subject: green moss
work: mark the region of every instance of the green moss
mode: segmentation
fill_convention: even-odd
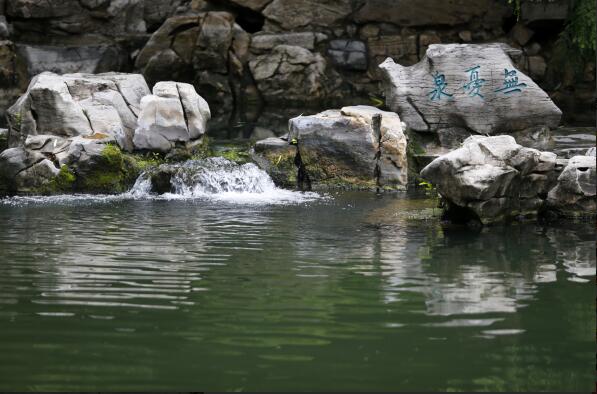
[[[77,191],[96,193],[121,193],[127,191],[132,185],[142,170],[143,166],[147,166],[150,164],[140,158],[122,152],[118,146],[109,144],[103,150],[101,156],[101,160],[83,174],[77,178]]]

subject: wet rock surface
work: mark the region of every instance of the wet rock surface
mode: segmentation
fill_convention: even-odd
[[[351,106],[336,110],[330,110],[311,116],[300,116],[289,120],[289,133],[286,139],[270,138],[256,143],[255,154],[269,162],[266,170],[288,163],[292,156],[294,167],[287,168],[296,174],[297,181],[307,187],[308,183],[314,188],[327,188],[342,187],[371,189],[378,185],[389,188],[403,188],[407,182],[406,138],[399,117],[394,113],[382,111],[374,107],[364,106]],[[381,115],[381,142],[379,142],[372,124],[374,115]],[[288,143],[297,145],[295,152],[288,148]],[[376,176],[376,167],[379,172]]]
[[[445,217],[449,220],[456,222],[479,221],[484,224],[506,221],[523,217],[533,218],[547,209],[569,213],[574,212],[578,216],[590,216],[595,214],[595,159],[587,156],[578,156],[569,161],[558,159],[555,153],[520,146],[512,136],[500,136],[488,137],[472,136],[465,140],[461,147],[434,160],[422,170],[421,176],[434,185],[446,202]]]

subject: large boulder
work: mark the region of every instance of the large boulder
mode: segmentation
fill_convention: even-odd
[[[27,90],[8,111],[9,129],[9,147],[23,146],[28,136],[43,135],[50,135],[63,137],[90,136],[94,135],[100,138],[111,136],[115,139],[121,148],[130,151],[133,147],[132,140],[142,97],[150,93],[143,77],[137,74],[108,73],[95,75],[89,74],[69,74],[61,75],[45,72],[33,78]]]
[[[255,151],[258,157],[265,158],[271,165],[262,167],[275,175],[274,179],[280,179],[279,169],[295,172],[297,176],[288,176],[283,179],[295,179],[306,187],[321,188],[345,187],[370,189],[378,186],[392,189],[403,188],[407,181],[406,137],[400,119],[395,113],[382,111],[374,107],[364,106],[351,106],[336,110],[330,110],[311,116],[298,116],[289,121],[289,133],[286,139],[276,138],[269,138],[256,144]],[[381,115],[381,144],[372,125],[374,115]],[[288,147],[288,143],[297,145],[296,157]]]
[[[509,55],[515,56],[521,52],[502,44],[431,44],[424,57],[419,63],[409,67],[399,65],[389,58],[380,65],[385,83],[386,104],[398,113],[411,129],[423,132],[436,132],[444,128],[459,127],[474,133],[491,135],[511,132],[537,126],[557,127],[562,113],[543,90],[527,76],[517,69]]]
[[[596,163],[593,149],[593,156],[588,155],[584,156],[574,156],[569,160],[567,165],[557,179],[557,184],[549,193],[547,199],[548,207],[563,216],[594,216],[597,211],[596,182],[597,178]]]
[[[272,0],[262,12],[267,19],[267,26],[272,30],[278,29],[289,30],[303,29],[315,26],[320,27],[328,27],[331,25],[337,24],[353,12],[352,0],[328,0],[308,1],[286,0]]]
[[[206,132],[206,123],[211,117],[209,106],[205,100],[197,94],[192,85],[184,83],[170,82],[158,82],[153,89],[153,95],[144,96],[141,100],[141,109],[138,121],[138,126],[135,131],[134,140],[135,149],[163,152],[168,152],[179,143],[187,143],[198,139]]]
[[[318,53],[310,51],[302,47],[290,45],[278,45],[269,53],[257,56],[249,62],[250,70],[260,92],[266,103],[285,103],[311,105],[333,97],[341,82],[339,76],[328,64],[324,57]]]
[[[245,97],[259,100],[258,94],[250,92],[255,91],[247,66],[250,37],[235,21],[234,15],[229,12],[212,12],[201,12],[195,15],[179,15],[168,18],[164,23],[151,37],[136,58],[135,67],[141,71],[151,86],[162,79],[164,75],[181,82],[192,83],[213,108],[213,120],[210,125],[215,128],[227,127],[236,104],[241,107],[240,103],[245,101]]]
[[[501,4],[492,0],[458,0],[454,1],[436,0],[365,0],[363,6],[354,14],[353,19],[358,23],[376,22],[381,23],[390,23],[405,26],[447,25],[452,26],[465,24],[475,20],[488,27],[501,27],[503,18],[510,14],[510,10],[505,4]]]
[[[447,202],[446,217],[454,221],[478,220],[484,224],[506,220],[523,216],[534,217],[543,207],[545,198],[555,182],[556,154],[523,147],[511,136],[503,135],[490,137],[473,136],[464,141],[461,147],[434,160],[422,170],[421,176],[435,186],[440,194]]]

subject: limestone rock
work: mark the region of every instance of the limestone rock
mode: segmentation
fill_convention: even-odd
[[[340,21],[353,12],[352,3],[350,0],[320,0],[316,1],[310,0],[301,1],[291,0],[273,0],[262,12],[267,19],[285,30],[293,30],[310,26],[320,26],[327,27]]]
[[[406,138],[399,117],[394,113],[382,111],[374,107],[364,106],[353,106],[335,110],[328,110],[316,115],[295,117],[289,121],[288,141],[296,140],[298,144],[299,162],[303,167],[313,187],[330,187],[339,186],[344,187],[371,188],[376,186],[377,180],[376,170],[379,172],[379,182],[381,186],[392,188],[402,188],[407,182]],[[372,117],[376,114],[382,114],[381,131],[381,145],[377,140],[372,125]]]
[[[353,18],[357,23],[378,22],[384,22],[404,26],[447,25],[453,26],[467,23],[471,20],[477,19],[488,27],[501,26],[503,18],[509,13],[509,9],[503,4],[499,4],[490,0],[457,0],[453,1],[437,0],[366,0],[363,5],[355,14]]]
[[[340,39],[330,41],[330,46],[328,50],[328,54],[336,66],[351,70],[367,70],[367,52],[365,43],[357,40],[352,40]]]
[[[9,125],[9,147],[23,146],[28,136],[45,135],[65,137],[88,136],[95,138],[113,137],[124,150],[133,150],[132,139],[140,104],[140,98],[150,93],[143,76],[136,74],[107,73],[94,75],[90,74],[69,74],[61,75],[45,72],[33,78],[27,90],[8,111]]]
[[[289,32],[276,34],[268,33],[261,33],[253,35],[250,46],[251,52],[255,54],[263,54],[272,50],[279,45],[285,45],[298,46],[313,51],[317,42],[327,37],[321,33],[305,32]]]
[[[179,15],[168,18],[159,29],[155,31],[135,60],[135,66],[143,73],[150,85],[159,82],[166,75],[179,82],[191,83],[211,105],[213,121],[209,124],[215,128],[227,127],[236,103],[241,103],[245,98],[245,93],[251,91],[254,84],[249,74],[247,65],[251,40],[251,36],[235,23],[234,15],[227,12],[200,12],[194,15]]]
[[[62,46],[36,45],[19,44],[17,47],[18,52],[26,63],[29,75],[36,75],[43,72],[48,71],[60,74],[71,73],[100,73],[120,69],[122,64],[126,61],[124,54],[120,52],[118,48],[114,46],[102,45]]]
[[[319,100],[330,97],[341,82],[336,72],[328,66],[327,62],[320,54],[312,52],[302,47],[286,45],[277,45],[271,53],[258,56],[249,62],[250,69],[258,88],[266,102],[287,103],[302,103],[309,105]]]
[[[569,160],[567,165],[557,179],[557,184],[549,193],[547,198],[548,206],[552,209],[565,216],[595,216],[597,209],[596,184],[597,176],[595,156],[590,156],[574,156]]]
[[[164,152],[168,152],[178,143],[186,143],[199,138],[205,133],[206,123],[211,116],[209,107],[203,98],[198,95],[192,85],[174,82],[158,82],[153,89],[153,95],[144,96],[141,100],[141,110],[138,120],[138,126],[135,131],[133,142],[136,149]]]
[[[472,136],[465,140],[461,147],[434,160],[422,170],[421,175],[424,179],[436,186],[438,191],[448,203],[446,217],[455,221],[477,219],[485,224],[523,216],[536,216],[554,182],[553,175],[556,163],[556,154],[519,146],[513,137],[502,135],[491,137]]]
[[[560,120],[561,112],[542,89],[528,77],[516,68],[508,54],[520,52],[502,44],[431,44],[428,49],[424,58],[417,64],[410,67],[404,67],[389,59],[380,65],[384,79],[387,105],[399,115],[414,131],[435,132],[439,129],[458,126],[480,134],[492,134],[507,133],[536,126],[556,127]]]

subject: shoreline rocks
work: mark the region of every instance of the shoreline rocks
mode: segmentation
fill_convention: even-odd
[[[192,85],[167,81],[156,84],[151,95],[143,76],[136,74],[107,73],[103,74],[69,74],[61,75],[45,72],[32,79],[27,91],[9,110],[9,130],[0,136],[8,148],[0,153],[0,192],[8,194],[38,193],[47,194],[66,192],[116,193],[125,191],[133,182],[146,161],[142,153],[158,152],[162,156],[187,158],[203,149],[206,122],[211,117],[208,103],[195,91]]]
[[[278,138],[271,138],[257,142],[255,151],[262,168],[279,178],[280,174],[276,172],[275,168],[279,169],[283,158],[283,170],[291,172],[284,178],[295,179],[306,188],[357,188],[370,189],[379,186],[392,189],[403,189],[407,182],[407,164],[406,149],[407,141],[400,118],[394,113],[384,111],[368,106],[351,106],[336,110],[328,110],[315,115],[294,117],[289,122],[289,133],[285,140]],[[372,124],[374,115],[381,115],[381,143],[379,143]],[[296,144],[296,154],[291,159],[292,151],[285,147],[289,144]],[[292,159],[295,167],[287,165]],[[263,164],[264,160],[270,164]]]
[[[590,217],[595,215],[595,158],[588,156],[578,156],[570,160],[562,171],[563,162],[557,159],[556,154],[523,147],[517,143],[513,137],[504,135],[491,137],[472,136],[465,140],[461,147],[434,160],[421,171],[421,176],[435,186],[446,203],[444,218],[454,222],[478,221],[487,224],[522,218],[534,218],[545,211],[565,212],[567,216],[586,216]]]

